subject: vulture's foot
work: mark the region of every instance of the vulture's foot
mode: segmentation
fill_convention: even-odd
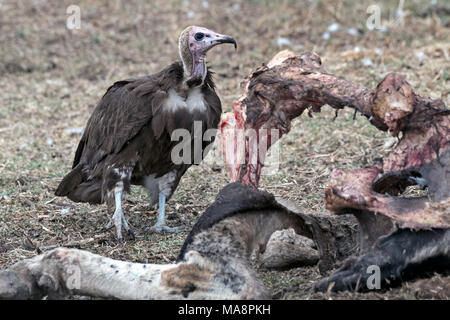
[[[349,258],[344,262],[342,267],[329,277],[318,282],[315,286],[315,290],[323,292],[330,291],[365,291],[379,289],[386,289],[402,282],[402,281],[432,274],[437,271],[446,273],[450,268],[450,229],[437,229],[416,231],[407,229],[400,229],[386,236],[380,237],[369,251],[357,258]]]
[[[130,227],[122,211],[123,210],[115,210],[114,214],[107,224],[104,227],[105,230],[108,230],[112,228],[114,223],[114,225],[116,229],[117,237],[120,243],[123,243],[124,241],[122,234],[122,227],[134,241],[135,237],[135,233],[134,230]]]
[[[157,223],[153,226],[143,228],[144,231],[149,232],[155,232],[160,233],[165,232],[174,233],[179,232],[183,230],[183,227],[179,226],[180,227],[170,227],[165,224],[161,224]]]

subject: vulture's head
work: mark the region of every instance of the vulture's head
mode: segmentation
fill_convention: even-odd
[[[190,26],[181,33],[179,40],[179,49],[180,57],[183,63],[186,81],[189,87],[201,85],[206,77],[207,71],[205,60],[206,53],[212,48],[220,44],[227,43],[234,44],[236,50],[237,46],[236,40],[229,36],[220,34],[214,31],[202,27],[194,26]]]

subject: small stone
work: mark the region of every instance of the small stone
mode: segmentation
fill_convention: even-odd
[[[291,46],[292,44],[291,40],[287,39],[289,38],[283,37],[278,37],[277,40],[277,45],[278,47],[287,46]]]
[[[348,30],[347,28],[347,34],[351,35],[352,36],[358,36],[359,33],[357,29],[353,28],[349,28]]]
[[[65,207],[61,209],[60,214],[63,215],[71,215],[72,213],[70,211],[70,207]]]
[[[418,52],[417,51],[416,56],[421,63],[422,61],[423,60],[427,58],[427,56],[424,52],[420,51],[422,52]]]
[[[366,57],[362,60],[362,64],[367,67],[373,67],[375,66],[373,62],[370,57]]]
[[[293,266],[298,266],[315,265],[319,259],[319,254],[317,250],[314,241],[306,237],[296,234],[294,230],[291,227],[290,229],[277,231],[272,234],[266,246],[265,252],[260,256],[260,265],[262,268],[273,269],[287,268]]]
[[[340,26],[338,23],[334,23],[330,25],[327,30],[329,31],[327,32],[335,32],[339,30]]]

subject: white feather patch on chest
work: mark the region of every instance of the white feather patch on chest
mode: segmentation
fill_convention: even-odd
[[[180,96],[174,89],[170,89],[168,93],[169,93],[169,97],[165,100],[165,109],[174,112],[181,109],[186,109],[190,111],[190,112],[194,111],[198,111],[202,112],[206,110],[206,107],[202,92],[201,92],[200,88],[195,88],[190,91],[186,99]]]

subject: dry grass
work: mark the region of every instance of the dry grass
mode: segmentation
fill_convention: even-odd
[[[366,30],[367,6],[378,3],[382,9],[382,22],[388,18],[389,11],[397,6],[396,1],[306,1],[244,0],[222,1],[216,0],[86,1],[10,1],[0,3],[0,267],[4,267],[21,259],[35,255],[37,246],[44,250],[57,246],[74,246],[114,258],[132,261],[163,263],[174,261],[186,234],[149,235],[141,232],[137,240],[119,246],[113,232],[100,232],[107,219],[105,207],[77,204],[63,198],[54,198],[53,192],[61,178],[69,169],[80,134],[71,134],[66,130],[84,126],[93,107],[113,81],[155,72],[177,58],[177,36],[186,25],[202,25],[233,36],[238,40],[239,50],[237,54],[230,48],[216,49],[209,54],[209,62],[216,73],[216,82],[226,112],[241,93],[239,83],[252,69],[267,61],[279,50],[288,48],[299,53],[312,50],[318,52],[329,72],[373,88],[389,71],[403,73],[419,94],[443,99],[449,106],[450,98],[450,16],[433,11],[429,1],[405,1],[405,23],[392,26],[386,32]],[[349,169],[369,165],[392,148],[391,137],[376,130],[360,116],[353,122],[353,111],[346,110],[333,122],[334,112],[326,108],[312,119],[304,115],[294,121],[291,133],[283,138],[280,170],[274,175],[262,177],[261,187],[275,194],[289,198],[309,210],[323,210],[323,194],[333,167]],[[188,230],[228,180],[225,170],[214,172],[210,165],[202,164],[189,170],[168,206],[168,213],[174,217],[170,224],[184,224]],[[311,293],[312,282],[319,278],[316,268],[291,270],[281,273],[260,271],[268,286],[273,289],[275,298],[324,298]],[[125,208],[130,223],[138,230],[154,223],[157,215],[148,207],[145,192],[134,187]],[[73,2],[81,7],[81,29],[73,31],[66,29],[66,8]],[[339,23],[340,29],[325,40],[322,35],[332,23]],[[386,297],[393,298],[412,297],[401,290]],[[288,38],[292,44],[277,46],[279,37]],[[356,29],[357,35],[348,35],[347,28]],[[361,299],[365,296],[336,296]]]

